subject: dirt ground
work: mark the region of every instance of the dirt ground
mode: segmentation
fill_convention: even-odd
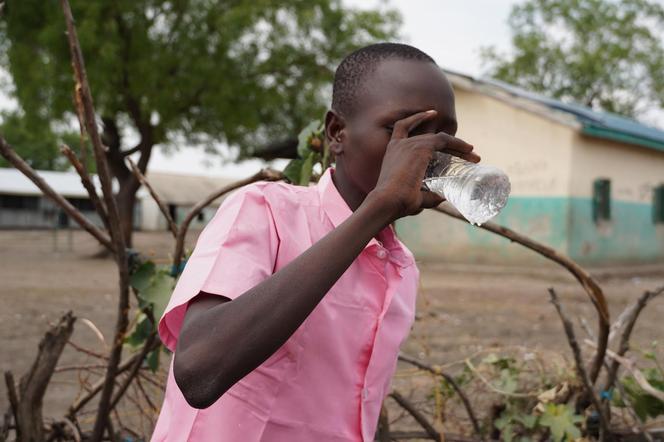
[[[555,287],[570,317],[577,322],[582,316],[594,329],[596,317],[592,306],[578,283],[555,264],[526,268],[478,266],[437,263],[421,263],[422,278],[417,321],[403,351],[424,361],[447,366],[453,371],[455,361],[488,349],[515,346],[570,355],[555,308],[548,301],[547,287]],[[113,260],[93,257],[100,248],[85,232],[59,232],[57,237],[50,231],[0,231],[0,297],[3,307],[0,314],[1,371],[12,370],[17,379],[27,371],[36,354],[38,344],[50,322],[54,322],[70,308],[78,318],[72,340],[77,344],[102,352],[104,345],[83,318],[94,324],[109,343],[116,317],[117,275]],[[613,317],[646,290],[664,285],[664,265],[616,269],[590,269],[605,291]],[[60,416],[77,395],[80,383],[72,371],[57,372],[45,397],[44,416]],[[664,340],[664,297],[653,302],[643,314],[633,335],[633,344],[646,348],[653,340]],[[138,232],[135,237],[135,248],[166,263],[172,249],[172,239],[165,233]],[[96,363],[95,359],[67,347],[59,363],[60,367]],[[158,385],[143,384],[157,407],[161,405],[162,392]],[[4,411],[8,403],[5,386],[3,381],[0,387],[0,411]],[[156,411],[147,409],[143,427],[149,432],[149,416],[156,416]],[[122,419],[141,420],[140,413],[129,411]],[[397,375],[394,384],[396,388],[406,388],[404,377]],[[187,243],[192,247],[198,232],[192,232]],[[95,406],[90,404],[89,422],[93,419]],[[167,367],[168,357],[162,357],[162,367]],[[408,367],[399,365],[401,371],[409,371]]]

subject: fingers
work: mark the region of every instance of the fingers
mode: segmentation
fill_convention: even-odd
[[[412,115],[403,119],[399,120],[395,123],[391,139],[400,139],[407,138],[410,132],[416,128],[420,124],[425,121],[429,120],[436,116],[437,112],[434,110],[428,110],[430,111],[420,112]]]
[[[470,162],[477,163],[481,160],[481,157],[477,154],[473,152],[467,152],[469,153],[461,152],[449,149],[444,149],[440,152],[448,153],[455,156],[459,157],[465,160]]]
[[[472,145],[460,139],[448,134],[444,132],[439,132],[434,135],[441,141],[436,145],[437,150],[441,151],[445,149],[450,153],[454,153],[467,154],[472,152],[474,148]]]
[[[464,159],[471,162],[476,163],[480,161],[481,157],[477,154],[473,152],[474,147],[470,144],[462,140],[444,132],[439,132],[435,134],[418,135],[409,139],[423,146],[428,145],[437,151],[450,154]]]

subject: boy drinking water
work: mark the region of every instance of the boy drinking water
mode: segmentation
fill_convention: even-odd
[[[386,43],[367,46],[347,56],[336,69],[331,110],[326,113],[325,134],[337,166],[327,169],[316,186],[304,187],[263,181],[244,187],[227,198],[201,234],[159,323],[160,338],[173,353],[164,401],[152,441],[307,442],[373,441],[382,402],[389,392],[399,350],[413,323],[419,274],[411,252],[396,238],[391,222],[441,204],[443,198],[422,188],[422,179],[434,151],[448,152],[474,162],[480,161],[472,146],[454,136],[457,129],[453,91],[441,70],[429,56],[408,45]]]

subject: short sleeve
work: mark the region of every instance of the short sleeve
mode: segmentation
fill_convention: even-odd
[[[170,350],[174,352],[187,307],[187,303],[201,291],[222,295],[233,300],[261,282],[273,273],[279,243],[273,215],[264,193],[264,186],[270,183],[257,183],[245,187],[235,192],[225,199],[214,216],[202,231],[171,296],[170,300],[159,322],[158,330],[161,340]]]

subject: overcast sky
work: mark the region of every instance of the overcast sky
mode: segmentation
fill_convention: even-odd
[[[493,45],[507,52],[509,46],[510,36],[507,21],[510,8],[520,0],[391,0],[386,3],[393,5],[402,13],[403,19],[402,33],[405,41],[421,49],[430,55],[444,68],[474,75],[481,75],[481,65],[479,55],[479,47]],[[248,161],[238,165],[232,164],[221,166],[217,157],[203,154],[201,150],[193,149],[182,149],[176,154],[166,155],[158,148],[153,152],[149,169],[185,173],[210,174],[226,176],[243,177],[259,169],[263,163],[259,161]],[[365,8],[385,3],[379,0],[343,0],[348,5]],[[0,97],[0,108],[11,106],[10,102],[4,97]]]

